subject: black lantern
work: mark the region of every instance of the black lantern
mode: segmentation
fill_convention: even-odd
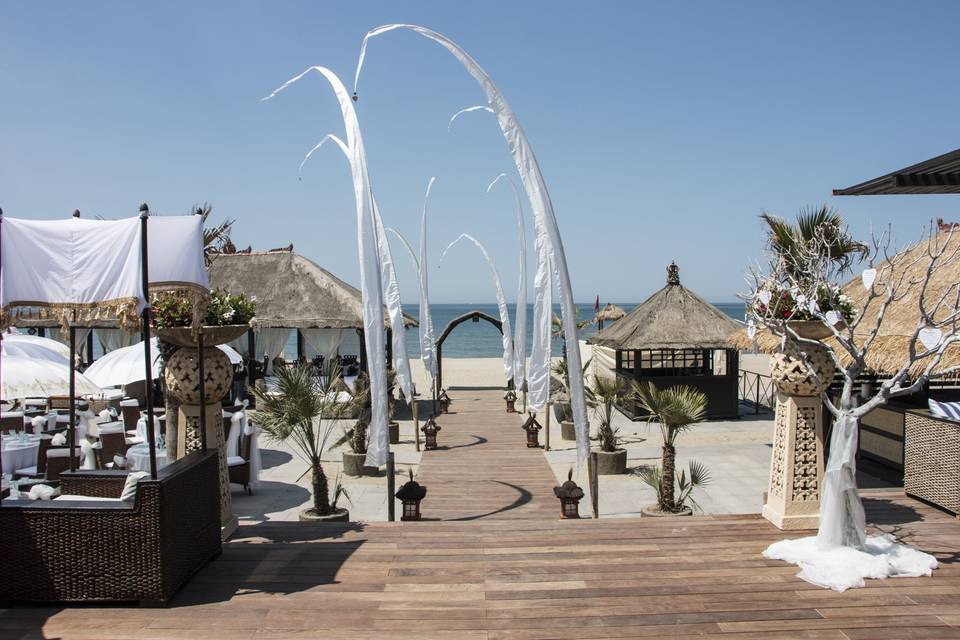
[[[434,421],[434,416],[430,416],[426,423],[421,427],[421,431],[425,434],[425,450],[432,450],[437,448],[437,434],[442,428]]]
[[[507,413],[516,413],[515,404],[517,397],[516,392],[512,389],[510,389],[505,392],[504,398],[506,402],[506,409]]]
[[[538,448],[540,445],[538,439],[538,433],[543,427],[537,422],[535,414],[530,413],[528,419],[523,423],[522,428],[526,433],[526,446],[529,448]]]
[[[414,481],[413,476],[413,471],[409,469],[409,480],[396,492],[395,497],[402,501],[403,508],[401,518],[402,521],[417,521],[421,520],[420,504],[427,492],[427,488]]]
[[[568,480],[561,485],[554,488],[554,492],[561,504],[560,519],[579,519],[578,503],[584,496],[584,491],[576,483],[572,481],[572,468],[568,473]]]
[[[440,393],[437,398],[439,404],[439,408],[440,412],[445,414],[448,413],[449,405],[451,404],[451,400],[447,393],[445,389],[441,389]]]

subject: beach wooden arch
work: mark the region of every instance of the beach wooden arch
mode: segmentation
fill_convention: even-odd
[[[437,380],[436,382],[438,391],[443,388],[442,381],[442,346],[444,342],[453,330],[463,322],[470,321],[477,323],[482,319],[495,326],[500,333],[503,334],[502,321],[480,311],[475,310],[462,315],[451,321],[446,327],[443,332],[435,343],[437,360]]]

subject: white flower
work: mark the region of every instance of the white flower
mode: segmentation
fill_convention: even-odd
[[[232,309],[229,310],[223,313],[223,318],[225,321],[229,321],[234,317],[235,313],[236,312]]]

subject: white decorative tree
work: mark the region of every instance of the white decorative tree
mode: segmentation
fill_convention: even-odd
[[[954,241],[952,229],[938,234],[932,224],[921,243],[903,252],[893,252],[890,228],[878,237],[872,234],[869,246],[860,245],[867,266],[862,273],[863,294],[841,288],[841,278],[849,263],[833,253],[838,240],[851,238],[837,216],[825,219],[804,238],[798,232],[783,244],[771,233],[771,261],[767,270],[751,269],[749,280],[747,335],[752,339],[759,330],[767,340],[780,338],[780,350],[773,365],[791,368],[794,381],[813,390],[834,417],[829,456],[822,481],[815,486],[821,503],[817,536],[771,544],[764,555],[801,565],[800,578],[839,590],[863,585],[863,578],[899,575],[928,575],[937,562],[933,557],[897,543],[889,536],[867,536],[864,512],[856,486],[857,423],[863,416],[895,397],[918,392],[930,379],[960,372],[960,366],[943,361],[949,350],[953,362],[960,340],[960,285],[935,276],[959,258],[960,242]],[[898,365],[883,367],[888,374],[867,398],[855,393],[855,383],[860,375],[871,373],[872,354],[889,311],[909,305],[916,323],[904,338],[905,350]],[[844,379],[839,395],[831,395],[829,388],[836,369]]]

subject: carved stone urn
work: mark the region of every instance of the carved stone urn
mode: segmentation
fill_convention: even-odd
[[[772,356],[771,376],[777,391],[774,438],[768,489],[762,515],[780,529],[786,530],[818,528],[821,490],[824,469],[823,444],[823,407],[820,394],[829,387],[834,374],[835,366],[828,349],[821,344],[799,343],[788,340],[783,353]]]
[[[158,330],[158,334],[165,340],[181,346],[166,362],[165,379],[167,391],[181,403],[178,417],[180,426],[177,436],[177,454],[180,458],[203,447],[200,426],[201,411],[205,414],[207,448],[217,448],[219,461],[221,521],[225,538],[236,527],[237,521],[233,514],[221,400],[229,391],[233,378],[233,369],[228,357],[216,345],[229,341],[246,331],[246,325],[233,327],[205,327],[201,329],[204,345],[202,352],[203,364],[203,385],[205,406],[201,406],[200,391],[201,384],[198,351],[195,337],[188,328]]]

